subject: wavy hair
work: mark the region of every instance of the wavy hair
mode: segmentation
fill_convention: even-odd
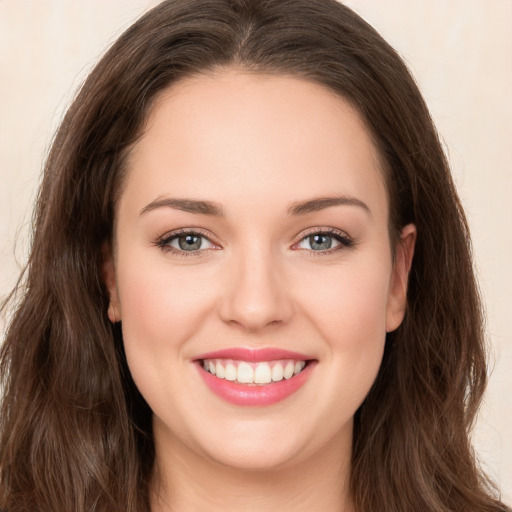
[[[149,482],[154,460],[150,410],[133,383],[125,361],[120,327],[107,322],[108,297],[102,274],[102,248],[112,237],[116,200],[122,187],[125,157],[138,137],[156,94],[182,78],[230,66],[260,73],[293,75],[322,85],[349,101],[359,111],[382,157],[390,205],[390,234],[395,238],[404,224],[415,223],[418,235],[408,289],[408,307],[403,324],[387,336],[384,358],[376,382],[355,417],[351,485],[358,511],[383,510],[390,512],[493,512],[506,509],[477,463],[468,437],[486,384],[486,366],[481,304],[473,272],[468,228],[439,139],[426,106],[411,75],[395,51],[360,17],[335,0],[166,0],[138,20],[111,47],[86,80],[64,118],[49,153],[33,219],[33,242],[24,275],[3,311],[13,309],[0,359],[3,393],[0,424],[0,509],[7,512],[149,512]]]

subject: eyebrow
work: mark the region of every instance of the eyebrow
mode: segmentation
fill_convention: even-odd
[[[191,213],[221,217],[225,215],[220,204],[208,201],[187,199],[179,198],[163,198],[154,200],[142,209],[140,215],[142,215],[161,207],[167,207],[180,210]]]
[[[288,212],[289,215],[303,215],[335,206],[354,206],[359,207],[366,211],[371,217],[371,210],[364,202],[356,198],[349,196],[337,196],[333,197],[326,197],[316,198],[300,202],[295,202],[289,207]]]
[[[191,213],[219,217],[223,217],[224,213],[221,205],[211,201],[182,198],[161,198],[153,201],[144,207],[139,215],[143,215],[156,209],[164,207],[172,208]],[[356,198],[349,196],[337,196],[333,197],[324,197],[292,203],[287,212],[290,216],[299,216],[336,206],[355,206],[361,208],[371,215],[369,207],[362,201]]]

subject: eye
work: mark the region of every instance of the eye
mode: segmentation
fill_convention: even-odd
[[[192,255],[189,253],[198,253],[208,249],[214,249],[219,248],[210,239],[200,232],[181,230],[180,231],[167,234],[157,241],[157,245],[163,249],[169,251],[185,256]]]
[[[345,247],[350,247],[353,245],[353,241],[343,232],[336,230],[324,230],[320,231],[312,232],[301,239],[295,246],[296,248],[309,250],[320,253],[325,252],[334,252]]]

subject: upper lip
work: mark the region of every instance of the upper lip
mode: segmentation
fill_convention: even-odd
[[[315,359],[310,356],[296,352],[274,348],[268,348],[254,349],[242,347],[234,347],[206,353],[200,355],[196,357],[196,360],[213,359],[219,359],[223,358],[227,359],[240,360],[252,362],[259,362],[285,359],[302,360],[310,360]]]

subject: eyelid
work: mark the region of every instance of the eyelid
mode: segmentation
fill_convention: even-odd
[[[201,256],[205,251],[212,250],[217,250],[221,248],[220,244],[214,240],[214,237],[209,233],[200,228],[180,228],[168,232],[157,238],[154,244],[156,246],[167,252],[186,257],[191,256]],[[187,251],[175,248],[169,245],[172,240],[185,235],[194,235],[202,237],[209,241],[214,247],[206,249],[201,249],[193,251]]]
[[[314,256],[337,252],[338,250],[350,248],[354,246],[355,242],[349,234],[342,230],[330,227],[313,227],[299,234],[297,240],[292,246],[292,249],[305,251]],[[334,248],[321,251],[315,251],[307,249],[304,249],[297,247],[305,238],[317,234],[323,234],[333,236],[340,244]]]

